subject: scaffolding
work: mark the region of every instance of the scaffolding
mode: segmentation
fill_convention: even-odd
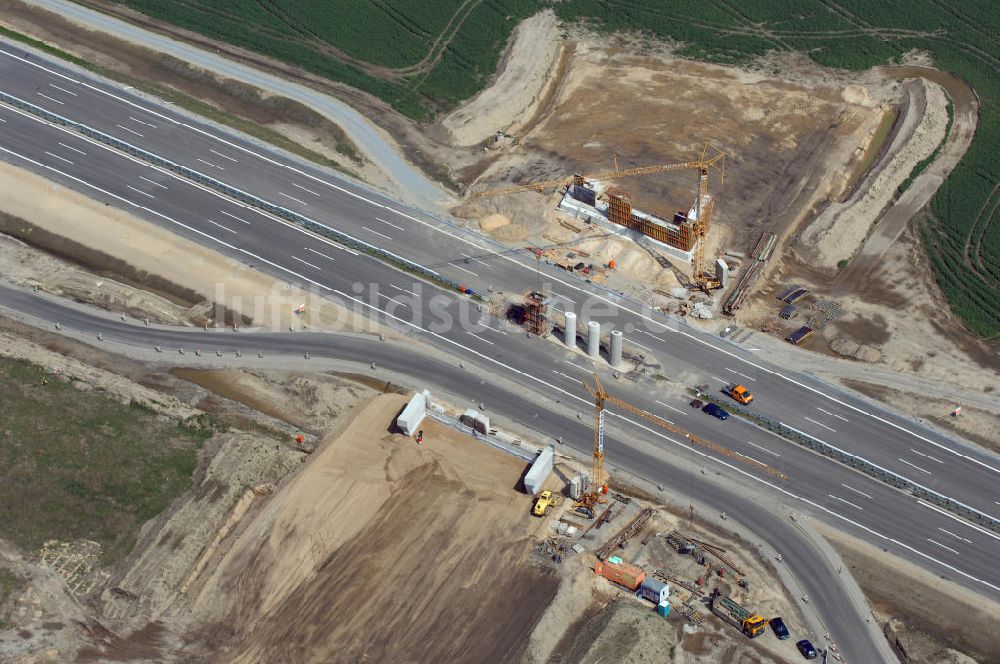
[[[538,336],[547,336],[551,331],[551,323],[548,316],[548,310],[550,299],[548,295],[539,290],[532,290],[526,294],[524,302],[524,326],[527,331]]]
[[[697,237],[696,228],[683,212],[676,214],[673,223],[657,219],[645,213],[634,211],[628,196],[616,188],[609,188],[605,193],[608,203],[608,218],[611,222],[638,232],[673,247],[689,252],[694,245]],[[573,196],[579,200],[574,189]]]

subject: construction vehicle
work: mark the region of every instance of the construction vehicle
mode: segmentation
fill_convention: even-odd
[[[532,512],[535,516],[547,516],[551,511],[552,507],[558,506],[561,502],[560,497],[555,495],[549,490],[544,490],[539,495],[534,505]]]
[[[767,619],[746,609],[728,597],[718,594],[714,594],[711,599],[711,610],[718,616],[738,629],[749,638],[755,638],[764,632],[768,623]]]
[[[751,403],[753,399],[753,395],[745,386],[738,384],[730,384],[724,389],[724,393],[739,403],[745,405]]]
[[[604,501],[603,496],[609,491],[604,466],[604,441],[605,403],[616,406],[665,430],[683,437],[692,444],[710,449],[728,458],[754,467],[777,479],[787,479],[786,475],[779,470],[717,444],[699,437],[666,420],[610,395],[605,389],[598,375],[593,373],[594,386],[584,381],[583,386],[594,399],[595,407],[594,448],[593,452],[591,482],[586,492],[582,494],[576,505],[591,508]]]

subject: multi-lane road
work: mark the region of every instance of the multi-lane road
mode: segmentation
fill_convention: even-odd
[[[395,268],[224,197],[215,192],[20,111],[0,105],[0,158],[149,220],[287,280],[304,284],[390,324],[482,371],[482,379],[494,374],[535,397],[507,410],[516,419],[538,420],[549,402],[586,414],[588,410],[579,382],[591,370],[605,367],[553,342],[525,337],[460,295],[418,281]],[[537,283],[536,265],[526,252],[515,252],[443,219],[409,208],[387,196],[134,95],[15,48],[0,45],[0,91],[86,125],[402,257],[480,291],[517,293]],[[763,358],[619,296],[542,265],[542,278],[550,287],[556,307],[625,332],[629,348],[645,356],[649,370],[682,385],[744,381],[757,395],[757,411],[994,517],[1000,514],[1000,461],[995,456],[941,434],[814,379],[781,367],[781,357]],[[977,591],[998,596],[1000,577],[992,564],[1000,550],[1000,538],[794,445],[768,436],[743,421],[716,422],[686,408],[682,395],[650,378],[635,384],[621,380],[615,388],[639,406],[785,473],[790,478],[773,489],[769,477],[749,467],[727,467],[727,473],[778,494],[784,500]],[[647,451],[658,448],[676,464],[702,465],[696,451],[675,446],[666,436],[616,417],[636,435],[608,454],[626,468],[640,470],[658,456]],[[566,426],[562,418],[539,428],[583,450],[590,444],[584,426]],[[493,389],[465,374],[465,384],[453,390],[479,400],[478,393]]]

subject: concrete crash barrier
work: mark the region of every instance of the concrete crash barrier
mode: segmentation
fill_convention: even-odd
[[[524,478],[524,485],[528,494],[535,495],[541,491],[544,483],[553,471],[555,447],[551,445],[543,448],[533,462],[530,468]]]
[[[728,401],[724,402],[713,394],[699,392],[699,398],[722,405],[729,410],[737,412],[753,420],[763,427],[789,440],[857,470],[883,483],[909,492],[917,498],[946,510],[970,522],[1000,533],[1000,521],[972,507],[936,492],[894,472],[871,462],[864,458],[840,449],[786,424],[763,416],[746,407]]]
[[[276,205],[200,172],[181,165],[105,133],[52,112],[14,96],[0,92],[0,101],[62,126],[156,166],[173,172],[224,194],[243,203],[295,223],[313,232],[331,239],[343,245],[376,257],[445,287],[478,297],[473,291],[445,276],[407,259],[280,206]]]
[[[426,411],[430,403],[430,392],[426,390],[413,395],[407,405],[397,418],[396,425],[405,435],[414,435],[426,415]]]

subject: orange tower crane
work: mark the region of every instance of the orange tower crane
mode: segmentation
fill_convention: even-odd
[[[609,394],[604,387],[598,375],[593,373],[594,385],[583,381],[583,386],[594,399],[595,409],[594,446],[591,481],[586,492],[582,495],[577,504],[592,508],[602,501],[602,496],[608,492],[607,478],[604,466],[604,440],[605,404],[616,406],[653,424],[660,428],[685,438],[692,444],[709,449],[728,458],[751,466],[775,478],[783,480],[788,477],[779,470],[740,454],[730,449],[699,437],[673,424],[668,421]]]
[[[693,277],[697,285],[704,290],[719,287],[712,275],[706,274],[704,254],[710,220],[715,208],[716,198],[709,194],[708,183],[709,172],[713,167],[721,173],[720,186],[724,184],[726,152],[713,147],[715,154],[709,157],[709,144],[705,143],[699,159],[681,163],[640,167],[622,170],[618,169],[589,176],[575,175],[569,179],[565,177],[470,193],[469,199],[488,198],[510,194],[532,191],[540,193],[552,188],[574,184],[582,184],[588,180],[603,181],[643,175],[648,175],[683,170],[698,170],[698,187],[694,204],[688,212],[687,217],[693,212],[693,224],[695,236],[695,254],[693,258]]]

